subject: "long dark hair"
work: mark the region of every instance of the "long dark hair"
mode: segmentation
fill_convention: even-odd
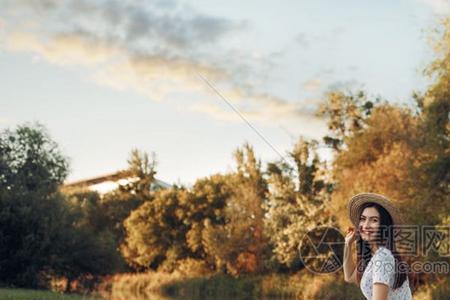
[[[409,267],[403,268],[403,266],[408,266],[404,260],[403,262],[401,255],[396,251],[394,239],[392,218],[385,208],[378,204],[373,202],[368,202],[361,206],[358,213],[358,223],[364,209],[368,207],[373,207],[380,213],[380,224],[379,231],[375,234],[376,238],[375,241],[379,246],[383,246],[390,250],[394,257],[395,261],[395,279],[393,287],[395,289],[402,286],[409,273]],[[360,283],[363,274],[372,256],[370,246],[368,242],[363,240],[359,234],[356,239],[357,251],[357,282]],[[402,264],[402,268],[398,268],[400,264]],[[358,225],[358,231],[359,229],[359,223]]]

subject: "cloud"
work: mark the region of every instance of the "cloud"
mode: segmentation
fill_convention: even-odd
[[[229,106],[218,96],[212,99],[208,102],[196,103],[187,108],[191,111],[206,113],[220,120],[236,122],[241,122],[241,116],[249,122],[255,121],[263,123],[268,122],[274,122],[282,120],[295,120],[299,122],[321,122],[321,119],[314,116],[315,107],[318,103],[313,100],[300,103],[288,103],[280,99],[267,95],[259,95],[249,99],[249,102],[244,103],[240,102],[234,103],[229,98],[225,97],[230,104]],[[237,109],[238,113],[233,110]]]
[[[240,29],[244,26],[245,22],[232,22],[223,18],[209,16],[198,13],[188,6],[166,5],[162,1],[90,0],[62,0],[58,1],[44,0],[25,0],[17,1],[7,0],[4,5],[6,9],[21,17],[31,17],[39,24],[40,30],[51,34],[55,32],[72,33],[82,32],[89,35],[130,49],[142,47],[146,49],[157,43],[164,47],[164,51],[178,52],[183,51],[193,51],[205,45],[212,45],[227,34]]]
[[[120,47],[129,50],[139,50],[143,47],[142,52],[174,54],[176,49],[187,56],[184,48],[188,48],[189,54],[207,44],[213,43],[225,33],[233,30],[234,24],[221,18],[214,18],[202,15],[190,13],[185,17],[177,13],[166,14],[140,2],[130,1],[85,1],[81,0],[71,1],[23,1],[6,1],[6,7],[15,12],[22,11],[24,17],[31,13],[39,27],[34,33],[40,36],[73,36],[82,37],[92,46],[100,42],[115,47]],[[160,1],[149,3],[166,3]],[[14,23],[12,27],[17,29]],[[50,38],[54,41],[58,38]]]
[[[317,79],[313,79],[306,81],[303,85],[303,89],[310,92],[315,92],[319,90],[322,85],[322,84],[321,80]]]
[[[153,100],[164,101],[172,95],[183,93],[196,96],[197,99],[213,99],[218,96],[199,78],[199,74],[211,81],[250,119],[268,123],[285,118],[311,118],[314,114],[310,108],[301,107],[296,103],[258,90],[257,83],[263,80],[267,70],[273,62],[262,54],[257,52],[246,54],[226,56],[237,51],[226,47],[225,38],[232,33],[238,33],[246,28],[247,22],[236,22],[217,17],[205,15],[180,2],[117,0],[32,0],[17,1],[5,0],[0,16],[4,21],[3,40],[5,49],[11,51],[23,51],[38,55],[51,63],[66,66],[83,66],[95,82],[119,90],[131,90],[142,94]],[[229,114],[221,112],[217,106],[189,102],[184,104],[192,111],[203,112],[222,120],[235,120]]]
[[[285,132],[288,127],[289,136],[294,139],[298,136],[305,136],[309,138],[317,138],[325,135],[328,129],[325,121],[310,114],[309,109],[310,103],[306,102],[309,105],[299,104],[288,106],[282,105],[278,105],[273,101],[269,109],[275,109],[275,111],[271,110],[253,111],[240,110],[241,116],[253,126],[255,121],[267,125],[281,127]],[[229,107],[217,101],[222,101],[218,98],[215,102],[209,102],[197,103],[187,108],[190,111],[204,113],[214,118],[225,122],[242,123],[241,117]],[[298,117],[298,113],[302,114],[301,118]],[[187,110],[184,107],[178,109]],[[315,103],[318,101],[310,101]]]
[[[116,57],[125,55],[120,49],[112,47],[99,40],[93,41],[88,40],[85,36],[77,34],[58,34],[43,38],[27,32],[11,32],[5,39],[5,49],[12,51],[23,51],[38,54],[47,60],[52,63],[64,65],[91,65],[100,64]]]
[[[99,69],[93,76],[96,81],[104,85],[120,90],[135,90],[153,100],[163,101],[172,93],[201,93],[205,94],[209,91],[205,85],[199,79],[197,74],[200,73],[212,80],[227,80],[228,76],[222,69],[209,65],[202,65],[185,59],[151,55],[140,55],[136,54],[124,60],[112,63]]]

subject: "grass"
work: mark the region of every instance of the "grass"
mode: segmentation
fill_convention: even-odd
[[[28,299],[37,300],[99,300],[102,298],[91,297],[93,296],[87,296],[72,294],[64,294],[48,291],[39,290],[21,289],[4,288],[0,288],[0,300],[30,300]]]
[[[117,274],[105,281],[102,289],[106,298],[134,300],[143,299],[154,299],[163,300],[171,299],[175,300],[190,299],[215,299],[219,300],[238,299],[324,299],[347,299],[358,300],[363,299],[362,295],[357,286],[344,282],[343,278],[336,274],[320,275],[313,275],[304,271],[291,275],[275,274],[244,276],[236,278],[221,274],[211,274],[211,276],[186,276],[176,273],[170,274],[159,272],[152,272],[132,274]]]

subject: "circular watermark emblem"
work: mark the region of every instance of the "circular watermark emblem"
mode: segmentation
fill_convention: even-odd
[[[300,258],[307,269],[311,272],[317,274],[322,274],[333,273],[339,270],[342,266],[344,245],[345,245],[345,237],[337,228],[326,226],[320,226],[311,230],[305,234],[300,243],[299,250]]]

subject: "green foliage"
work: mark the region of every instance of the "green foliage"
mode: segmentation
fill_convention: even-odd
[[[189,276],[206,276],[212,274],[211,270],[212,266],[208,265],[208,264],[205,260],[199,259],[190,258],[186,258],[186,259],[179,260],[177,263],[176,270],[178,272],[184,276],[188,277]]]
[[[77,227],[86,227],[93,231],[101,231],[106,229],[109,225],[103,213],[103,209],[100,195],[95,191],[84,189],[75,189],[77,190],[65,191],[64,193],[66,197],[74,219],[74,225]]]
[[[51,268],[46,270],[46,275],[59,278],[63,277],[67,279],[66,291],[69,292],[71,288],[71,282],[76,279],[84,282],[86,278],[91,278],[87,281],[95,282],[95,276],[98,276],[110,274],[117,270],[120,263],[120,257],[118,257],[113,237],[108,231],[96,232],[87,227],[71,227],[69,222],[70,218],[66,218],[66,228],[62,232],[59,238],[58,242],[53,242],[52,248],[55,253]]]
[[[214,259],[217,268],[235,276],[248,273],[258,273],[264,270],[264,258],[266,243],[266,239],[264,235],[264,211],[262,206],[266,196],[267,190],[267,183],[263,176],[260,162],[256,160],[253,149],[249,144],[245,144],[243,148],[235,150],[235,157],[237,164],[237,172],[229,175],[229,184],[232,191],[224,209],[225,223],[217,225],[213,224],[208,220],[205,223],[205,229],[202,234],[202,238],[205,244],[207,254]]]
[[[295,169],[283,163],[273,163],[268,166],[270,195],[266,204],[267,213],[266,224],[267,235],[270,239],[270,243],[273,248],[274,259],[286,267],[297,270],[301,264],[299,253],[299,248],[301,240],[308,231],[322,225],[332,226],[334,220],[327,208],[329,203],[332,186],[327,177],[328,172],[324,163],[320,161],[317,152],[317,142],[313,141],[309,142],[301,139],[290,154],[290,156],[294,162]]]
[[[435,81],[433,83],[424,94],[416,95],[421,108],[420,114],[421,122],[418,129],[420,133],[417,144],[418,151],[420,151],[422,159],[420,164],[414,174],[414,178],[417,183],[418,191],[416,195],[416,202],[425,214],[430,215],[440,215],[440,219],[450,216],[450,177],[450,58],[450,17],[442,20],[442,26],[436,29],[433,41],[433,45],[436,55],[435,59],[423,72]],[[427,199],[433,199],[433,206],[427,205],[430,200]],[[439,221],[434,218],[433,224]],[[432,209],[438,207],[440,211]]]
[[[362,91],[355,93],[350,92],[346,93],[336,90],[338,91],[331,91],[327,93],[325,102],[321,104],[316,114],[318,116],[325,116],[327,119],[327,125],[331,135],[323,137],[324,142],[338,152],[345,148],[346,144],[346,139],[354,133],[364,128],[365,120],[371,113],[373,108],[380,100],[378,98],[373,102],[367,99],[366,94]]]
[[[125,222],[126,236],[125,242],[122,246],[122,253],[130,265],[138,269],[159,268],[169,271],[174,270],[177,266],[177,260],[185,258],[205,259],[210,264],[215,264],[207,255],[204,242],[202,238],[202,233],[205,227],[204,223],[207,220],[213,224],[223,224],[225,219],[223,213],[223,208],[231,191],[228,181],[227,176],[214,175],[210,177],[198,180],[190,192],[184,188],[174,187],[170,189],[155,192],[151,201],[145,203],[133,212]]]
[[[124,221],[130,214],[134,210],[144,203],[144,200],[135,195],[130,195],[124,192],[114,191],[105,195],[104,195],[100,202],[98,214],[95,215],[100,219],[96,222],[102,222],[102,224],[98,224],[104,229],[108,229],[113,234],[114,238],[118,245],[124,241],[125,237]]]
[[[189,227],[186,237],[187,244],[196,257],[202,258],[207,260],[214,265],[214,260],[208,257],[205,247],[205,242],[203,238],[203,232],[208,224],[214,226],[221,226],[225,224],[226,220],[224,209],[228,200],[232,194],[232,187],[230,184],[230,175],[225,175],[218,174],[197,180],[192,188],[192,197],[183,205],[186,209],[186,217],[184,221]]]
[[[267,188],[263,178],[260,163],[256,161],[252,148],[247,143],[242,150],[237,150],[235,154],[238,165],[238,172],[226,175],[217,175],[198,180],[191,190],[175,187],[169,190],[156,192],[152,200],[145,203],[132,213],[125,223],[127,233],[125,242],[122,247],[122,252],[129,264],[136,268],[149,268],[172,271],[177,267],[177,261],[184,258],[204,259],[208,264],[218,269],[237,275],[241,273],[260,271],[263,265],[261,256],[264,252],[263,221],[264,213],[261,205]]]
[[[300,241],[308,231],[321,225],[334,226],[338,220],[341,226],[349,225],[346,208],[348,198],[361,191],[385,194],[400,206],[417,208],[405,212],[408,221],[420,224],[447,225],[450,213],[449,191],[450,183],[450,19],[446,19],[442,31],[436,31],[438,37],[435,46],[437,57],[424,72],[435,80],[424,93],[414,92],[414,108],[371,99],[363,92],[329,91],[317,114],[326,118],[329,132],[323,139],[335,154],[331,170],[317,155],[317,141],[300,139],[289,154],[290,165],[286,162],[269,162],[265,171],[248,142],[234,152],[237,169],[226,174],[217,174],[197,180],[191,189],[175,186],[165,190],[155,190],[156,162],[154,156],[138,150],[132,150],[125,173],[132,179],[114,191],[101,197],[97,193],[83,190],[60,193],[58,189],[68,173],[68,162],[41,125],[19,126],[15,131],[7,130],[0,133],[0,281],[23,286],[35,286],[50,276],[63,276],[71,280],[123,270],[121,254],[129,265],[137,270],[156,270],[188,275],[194,273],[203,275],[218,271],[244,278],[248,274],[259,274],[271,271],[296,271],[302,267],[299,252]],[[331,281],[315,296],[324,299],[353,297],[346,283]],[[213,279],[212,283],[230,289],[249,289],[249,296],[259,292],[260,282]],[[449,291],[439,288],[434,293],[439,297]],[[207,282],[192,280],[193,287]],[[185,287],[174,285],[175,289]]]
[[[108,227],[108,223],[105,217],[104,212],[99,194],[93,191],[85,190],[76,190],[65,193],[67,208],[70,213],[62,220],[64,226],[61,230],[61,235],[58,243],[54,243],[53,249],[58,252],[51,274],[58,276],[63,276],[69,280],[69,282],[87,275],[104,275],[123,270],[125,265],[123,260],[117,250],[118,245],[112,232]]]
[[[338,215],[346,216],[346,204],[351,196],[362,191],[385,194],[402,207],[415,207],[415,210],[405,211],[405,221],[417,224],[436,224],[450,213],[449,197],[450,175],[450,146],[449,142],[450,90],[448,67],[449,47],[449,22],[441,33],[437,48],[439,56],[425,71],[426,75],[434,76],[435,81],[424,94],[415,92],[413,98],[416,106],[416,110],[395,104],[384,103],[375,105],[368,116],[364,118],[364,126],[351,129],[345,135],[346,148],[336,154],[333,167],[333,177],[336,182],[336,188],[333,194],[333,208]],[[331,121],[346,119],[346,113],[336,109],[337,116],[330,115]],[[340,219],[341,226],[350,225],[348,220]]]
[[[129,264],[134,267],[140,269],[155,268],[159,267],[162,262],[168,259],[172,262],[185,257],[188,250],[185,239],[186,233],[188,228],[184,221],[185,212],[181,206],[182,199],[189,196],[188,192],[182,188],[175,188],[156,192],[152,201],[146,202],[136,210],[134,210],[124,223],[127,235],[124,243],[121,248],[123,255]]]
[[[16,130],[12,131],[8,129],[1,132],[0,141],[0,187],[8,191],[20,192],[24,194],[31,193],[40,193],[45,195],[56,191],[58,187],[64,180],[68,172],[68,163],[66,158],[62,155],[55,142],[51,139],[43,126],[39,124],[18,126]]]
[[[82,206],[73,205],[58,189],[67,174],[67,162],[60,152],[55,142],[52,141],[42,126],[38,124],[33,126],[19,126],[15,131],[5,130],[0,135],[0,246],[0,281],[14,285],[34,287],[47,284],[48,276],[65,276],[70,280],[86,275],[101,275],[113,271],[115,249],[110,233],[96,231],[95,206],[97,198],[88,194],[90,201],[84,201]]]
[[[59,240],[61,229],[61,219],[68,215],[63,203],[61,195],[57,191],[58,186],[62,183],[67,173],[68,164],[54,142],[50,138],[41,125],[37,124],[33,126],[19,126],[15,131],[7,130],[0,133],[0,271],[0,281],[13,283],[18,285],[36,286],[38,282],[38,273],[44,269],[51,266],[54,253],[54,242]]]
[[[124,242],[125,236],[124,220],[129,216],[132,211],[136,209],[145,202],[153,200],[153,191],[152,186],[154,185],[156,172],[156,161],[154,153],[150,159],[147,153],[135,149],[131,151],[128,161],[128,167],[124,172],[129,175],[130,180],[123,184],[119,185],[119,187],[99,199],[95,215],[97,222],[101,222],[100,226],[102,230],[106,229],[111,231],[118,246]]]
[[[125,184],[119,186],[118,190],[116,192],[124,194],[130,197],[134,196],[144,201],[151,198],[152,185],[153,185],[155,181],[156,169],[157,162],[155,153],[151,153],[151,159],[146,152],[141,151],[137,149],[133,149],[128,160],[128,168],[125,172],[131,176],[131,180]]]

